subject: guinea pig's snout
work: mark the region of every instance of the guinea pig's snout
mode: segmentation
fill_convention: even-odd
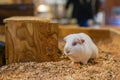
[[[69,48],[65,48],[65,53],[68,54],[69,54],[71,49]]]
[[[70,50],[67,50],[66,53],[70,53]]]

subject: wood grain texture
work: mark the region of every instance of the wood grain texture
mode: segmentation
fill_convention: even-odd
[[[6,55],[7,65],[8,63],[23,62],[34,61],[38,62],[51,61],[56,61],[58,58],[57,54],[58,48],[58,24],[56,23],[48,23],[36,22],[30,23],[26,21],[25,22],[23,21],[18,22],[12,21],[13,22],[8,22],[6,26]]]

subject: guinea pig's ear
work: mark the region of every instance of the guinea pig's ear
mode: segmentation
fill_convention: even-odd
[[[79,39],[81,38],[77,39],[77,42],[80,44],[82,44],[86,41],[83,39]]]

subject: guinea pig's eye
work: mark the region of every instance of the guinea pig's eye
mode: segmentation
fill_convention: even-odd
[[[72,44],[74,47],[77,43],[78,42],[73,42]]]

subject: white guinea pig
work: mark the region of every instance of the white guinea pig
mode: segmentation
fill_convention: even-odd
[[[66,42],[64,47],[64,51],[65,55],[69,57],[72,61],[73,63],[76,62],[80,62],[84,64],[88,64],[87,63],[90,58],[96,58],[98,54],[98,48],[97,47],[92,40],[87,34],[83,33],[80,33],[76,34],[71,34],[65,37],[64,40]]]

